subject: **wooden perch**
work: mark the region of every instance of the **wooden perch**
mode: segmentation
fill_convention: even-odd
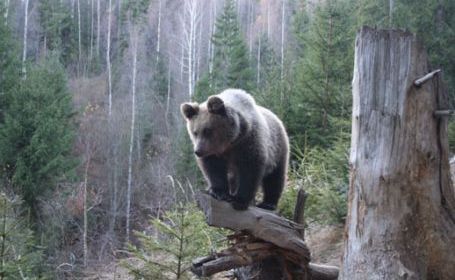
[[[455,114],[455,110],[437,110],[435,111],[434,112],[434,116],[437,117],[450,116]]]
[[[438,73],[442,70],[438,69],[434,71],[433,71],[418,79],[414,81],[414,85],[417,87],[419,87],[423,85],[426,82],[431,79]]]
[[[300,230],[303,229],[303,226],[279,216],[273,212],[251,206],[245,211],[238,211],[233,209],[230,203],[224,201],[220,201],[215,199],[207,193],[200,193],[198,199],[198,203],[205,214],[207,223],[211,226],[227,228],[236,231],[245,231],[258,238],[276,245],[281,248],[287,249],[305,257],[310,258],[310,253],[305,243],[300,236]]]
[[[273,212],[250,206],[246,211],[235,211],[228,202],[216,200],[207,193],[199,193],[198,198],[198,204],[205,214],[207,222],[211,226],[227,228],[235,231],[235,234],[228,236],[230,247],[212,255],[193,260],[192,272],[201,277],[206,277],[222,271],[260,264],[267,260],[274,257],[282,260],[283,268],[286,272],[284,279],[321,280],[337,280],[339,268],[335,267],[309,263],[310,259],[310,253],[302,237],[303,225],[291,221],[277,215]],[[298,221],[303,221],[303,208],[295,206],[302,213],[295,213]],[[299,194],[300,203],[304,204],[305,194],[302,189]],[[267,275],[271,280],[274,276]]]

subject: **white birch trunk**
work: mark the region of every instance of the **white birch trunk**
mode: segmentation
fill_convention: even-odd
[[[111,28],[112,0],[109,0],[108,9],[108,27],[107,42],[106,59],[108,75],[108,114],[109,118],[111,117],[112,113],[112,91],[111,70],[110,52],[111,38]]]
[[[282,6],[281,25],[281,49],[280,68],[280,73],[281,83],[283,82],[284,76],[284,48],[285,24],[285,0],[282,0]],[[282,91],[282,87],[280,87],[281,89],[281,93]]]
[[[79,65],[81,62],[82,55],[81,44],[81,19],[80,4],[80,0],[77,0],[77,4],[78,20],[78,44],[79,56],[78,61],[79,59]]]
[[[254,20],[252,12],[253,9],[251,0],[248,0],[248,9],[247,13],[248,13],[247,17],[248,31],[248,42],[249,52],[249,56],[251,59],[253,48],[253,24]]]
[[[96,54],[98,58],[100,54],[100,21],[101,17],[100,12],[101,12],[100,5],[100,0],[97,0],[97,26],[96,43]]]
[[[84,267],[87,267],[88,251],[87,239],[88,225],[87,215],[88,211],[87,202],[87,190],[88,176],[88,172],[90,164],[90,159],[89,148],[87,148],[87,156],[88,156],[85,169],[84,176],[83,197],[84,204],[83,209],[83,217],[84,215],[83,222],[83,261]]]
[[[171,69],[170,64],[171,66],[171,60],[169,55],[168,64],[168,76],[167,91],[166,108],[166,115],[165,113],[167,128],[169,127],[169,110],[170,104],[171,86]]]
[[[94,30],[94,0],[90,0],[91,8],[91,16],[90,23],[91,21],[90,39],[90,47],[89,56],[89,60],[92,61],[93,55],[93,48]]]
[[[391,29],[393,22],[393,16],[394,4],[394,0],[389,0],[389,26]]]
[[[71,4],[70,2],[71,8],[70,6],[71,11],[70,15],[71,19],[74,19],[74,12],[75,0],[71,0]]]
[[[261,40],[262,36],[260,35],[259,36],[258,42],[257,57],[257,84],[258,88],[260,86],[261,78],[260,74],[261,68]],[[260,34],[261,34],[262,29],[259,33]]]
[[[156,61],[158,62],[160,54],[160,48],[161,30],[161,25],[162,7],[162,0],[159,0],[158,18],[157,35],[157,40],[156,53],[157,53],[156,57]]]
[[[22,66],[22,71],[24,79],[26,79],[27,73],[26,74],[26,69],[27,49],[27,44],[28,24],[28,12],[29,0],[25,0],[24,15],[24,23],[23,42],[23,47]]]
[[[133,34],[132,43],[133,47],[132,51],[133,59],[132,87],[132,93],[131,114],[130,137],[129,149],[128,164],[128,177],[127,196],[126,219],[126,242],[129,242],[130,238],[130,225],[131,203],[132,181],[132,170],[133,158],[134,138],[135,118],[136,110],[135,106],[136,100],[136,76],[137,58],[137,54],[138,36],[136,33],[135,27],[133,27]]]
[[[216,24],[215,24],[217,13],[217,9],[216,2],[218,1],[214,1],[210,3],[212,3],[211,22],[211,31],[209,43],[210,48],[209,55],[209,76],[211,76],[213,71],[213,66],[214,50],[214,46],[211,40],[216,30]],[[212,81],[210,78],[210,85],[212,88]]]
[[[271,23],[270,18],[271,17],[270,10],[270,0],[267,3],[267,38],[270,39],[271,37],[271,30],[270,21]]]
[[[4,16],[5,24],[6,26],[8,22],[8,18],[9,8],[10,0],[5,0],[5,7]]]

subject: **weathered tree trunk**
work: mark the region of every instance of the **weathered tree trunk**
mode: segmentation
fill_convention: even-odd
[[[400,31],[376,30],[365,27],[357,34],[353,86],[353,109],[351,151],[350,157],[351,171],[349,198],[349,210],[346,227],[346,236],[341,279],[455,279],[455,203],[454,192],[449,175],[447,127],[447,118],[437,118],[432,114],[435,110],[448,108],[447,97],[437,75],[419,87],[414,85],[414,81],[430,71],[426,53],[411,33]]]

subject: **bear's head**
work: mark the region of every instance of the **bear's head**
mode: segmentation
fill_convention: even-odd
[[[188,132],[194,147],[194,153],[199,157],[206,157],[212,155],[221,155],[230,147],[240,134],[240,129],[239,118],[234,109],[227,106],[221,98],[217,96],[210,96],[206,102],[200,104],[196,103],[185,103],[181,105],[181,114],[186,118]]]

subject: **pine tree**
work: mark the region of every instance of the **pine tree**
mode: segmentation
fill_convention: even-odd
[[[74,166],[74,161],[70,155],[74,134],[74,130],[71,121],[72,114],[71,97],[66,85],[66,80],[63,68],[55,56],[49,59],[31,67],[26,80],[20,81],[7,95],[8,103],[4,113],[4,123],[0,124],[0,168],[23,197],[26,204],[31,207],[35,207],[38,198],[42,197],[58,183]]]
[[[234,1],[227,0],[223,12],[217,19],[216,24],[216,30],[212,39],[214,47],[213,70],[211,74],[211,82],[215,92],[218,92],[229,87],[234,88],[240,88],[249,91],[253,88],[253,83],[254,79],[250,64],[248,57],[248,51],[245,43],[241,35]]]
[[[21,208],[20,202],[17,198],[13,199],[9,198],[6,194],[0,192],[0,279],[40,279],[43,257],[43,249],[37,246],[32,232],[27,226],[24,219],[21,214],[20,208]]]
[[[122,262],[136,279],[192,279],[190,271],[191,262],[195,257],[203,255],[214,249],[213,241],[215,237],[222,238],[219,230],[209,227],[205,222],[203,213],[197,209],[195,205],[191,204],[189,205],[181,205],[175,210],[168,211],[164,214],[163,219],[154,218],[151,222],[155,229],[160,233],[156,236],[140,232],[136,232],[142,248],[130,246],[130,251],[134,257],[143,263],[139,266],[130,262]]]
[[[291,104],[293,105],[290,121],[290,127],[291,133],[299,133],[304,132],[310,145],[316,145],[329,146],[333,141],[340,130],[349,130],[349,124],[351,100],[350,85],[353,62],[353,51],[354,33],[352,28],[350,4],[349,0],[329,0],[317,7],[311,20],[309,30],[299,36],[303,40],[304,50],[304,56],[297,70],[295,79],[297,83]]]
[[[4,114],[7,106],[8,100],[8,93],[19,81],[20,66],[17,58],[18,56],[16,49],[17,49],[12,39],[9,28],[6,24],[0,24],[0,126],[4,119]],[[0,14],[3,14],[3,8],[0,8]]]

